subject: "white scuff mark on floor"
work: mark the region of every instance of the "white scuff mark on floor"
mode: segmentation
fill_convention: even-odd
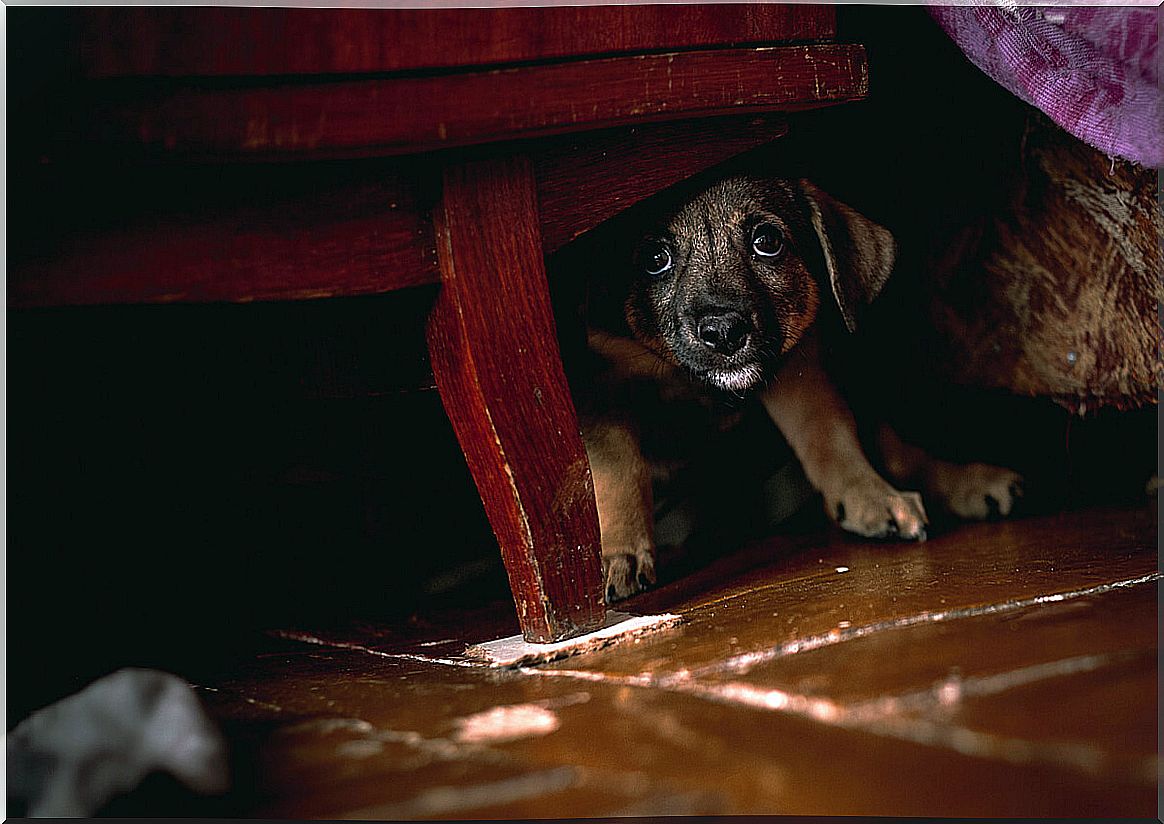
[[[553,711],[535,704],[520,704],[499,706],[456,720],[457,729],[453,736],[453,740],[460,743],[499,743],[546,735],[558,730],[562,723]]]
[[[276,637],[331,648],[357,651],[388,659],[440,664],[448,666],[477,667],[482,665],[478,662],[459,659],[442,658],[410,653],[391,653],[354,643],[334,640],[326,640],[310,634],[295,631],[275,630],[270,633]]]
[[[281,630],[271,631],[275,637],[336,649],[352,650],[392,660],[475,668],[515,668],[526,665],[544,663],[605,648],[614,644],[630,640],[636,640],[649,633],[675,626],[683,619],[678,615],[670,613],[650,616],[633,616],[611,610],[607,614],[606,624],[599,630],[559,642],[549,643],[529,643],[521,636],[513,636],[471,646],[466,649],[465,658],[448,658],[415,653],[393,653],[350,642],[324,639],[304,632]]]
[[[466,651],[466,656],[480,660],[492,667],[518,667],[552,661],[594,651],[676,625],[681,621],[680,616],[671,613],[649,616],[634,616],[608,610],[606,624],[598,630],[577,637],[554,643],[529,643],[520,636],[513,636],[471,646]]]

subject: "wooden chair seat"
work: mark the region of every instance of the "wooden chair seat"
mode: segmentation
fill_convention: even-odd
[[[181,194],[144,196],[141,211],[112,227],[62,233],[48,252],[9,265],[9,307],[214,301],[297,300],[380,293],[423,284],[444,284],[426,327],[434,376],[501,547],[525,638],[551,642],[595,628],[605,620],[599,543],[591,477],[561,365],[543,257],[643,198],[786,132],[785,112],[861,99],[868,89],[863,48],[823,42],[835,34],[833,8],[769,5],[552,7],[535,9],[347,10],[175,8],[78,10],[69,28],[79,60],[74,135],[56,151],[218,170],[274,162],[290,178],[309,173],[316,161],[386,156],[372,178],[283,195],[268,193],[177,208]]]

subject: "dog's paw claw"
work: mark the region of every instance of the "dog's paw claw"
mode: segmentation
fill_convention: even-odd
[[[915,492],[900,492],[892,488],[881,477],[873,476],[849,484],[832,503],[831,508],[839,525],[846,530],[865,537],[882,538],[897,537],[908,540],[924,541],[926,536],[925,527],[928,521],[920,495]]]
[[[981,520],[994,520],[1010,516],[1024,493],[1023,478],[1012,470],[986,464],[976,463],[957,467],[950,473],[936,492],[946,510],[964,519]]]
[[[608,603],[625,598],[656,583],[656,576],[653,553],[648,548],[630,552],[616,552],[606,553],[602,556],[606,598]]]

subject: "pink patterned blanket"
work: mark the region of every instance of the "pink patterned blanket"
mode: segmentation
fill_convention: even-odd
[[[1151,167],[1164,167],[1164,116],[1157,53],[1159,8],[1115,7],[1019,7],[996,0],[997,5],[932,7],[929,11],[975,65],[1018,97],[1042,110],[1065,130],[1102,151]]]

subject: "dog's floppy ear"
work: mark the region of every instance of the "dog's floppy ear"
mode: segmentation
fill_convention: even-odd
[[[799,186],[808,209],[810,220],[820,242],[833,293],[849,331],[856,328],[856,312],[859,306],[871,302],[882,289],[892,270],[896,255],[896,243],[890,232],[822,191],[807,180],[799,180]]]

